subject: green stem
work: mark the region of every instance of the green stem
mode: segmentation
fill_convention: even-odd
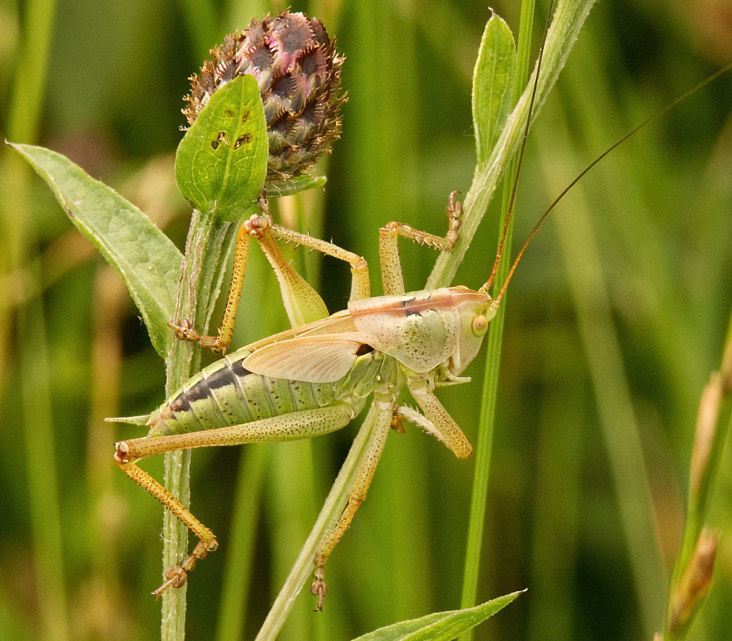
[[[205,333],[222,283],[227,259],[235,237],[236,225],[230,222],[223,222],[208,215],[194,210],[189,231],[176,306],[175,319],[192,319],[198,332]],[[177,340],[172,344],[166,363],[167,378],[166,393],[170,397],[200,366],[200,349],[193,343]],[[180,641],[185,635],[186,588],[169,590],[164,594],[162,609],[162,641]],[[165,454],[165,487],[187,507],[190,503],[190,450]],[[164,515],[163,540],[163,572],[178,564],[188,553],[187,529],[167,510]]]
[[[235,641],[244,638],[246,619],[246,606],[254,573],[255,547],[257,528],[259,524],[259,509],[266,466],[271,457],[272,448],[265,444],[253,444],[241,449],[238,478],[232,515],[232,524],[229,536],[230,543],[224,571],[221,602],[216,635],[216,641]]]
[[[711,497],[717,477],[726,440],[732,421],[732,318],[731,314],[720,371],[713,372],[701,398],[692,453],[686,517],[682,547],[673,571],[664,628],[664,638],[670,641],[679,641],[685,637],[709,590],[719,534],[705,530],[704,526]]]
[[[525,126],[534,82],[533,73],[524,91],[487,161],[477,166],[472,184],[463,203],[464,213],[458,240],[452,252],[440,255],[428,280],[426,290],[447,286],[451,283],[486,211],[492,195],[508,161],[518,151]],[[560,0],[545,42],[541,76],[537,85],[533,119],[538,114],[544,101],[553,87],[590,10],[596,0]]]
[[[270,641],[276,638],[294,604],[296,598],[313,571],[315,554],[323,537],[335,524],[342,513],[357,477],[357,472],[369,451],[369,446],[377,415],[380,410],[377,405],[373,404],[367,416],[331,489],[312,530],[276,599],[255,641]]]
[[[485,520],[497,397],[498,378],[505,311],[505,302],[491,323],[488,342],[476,452],[475,467],[472,490],[468,534],[461,600],[461,609],[476,605],[477,588]],[[523,0],[519,32],[517,65],[518,75],[515,85],[516,94],[527,83],[531,37],[535,6],[534,0]],[[511,263],[510,251],[513,225],[511,218],[506,234],[504,253],[496,274],[496,283],[504,283]],[[502,231],[503,220],[508,210],[518,165],[518,159],[513,159],[506,175],[514,178],[505,181],[499,235]],[[471,629],[460,637],[462,641],[469,641],[474,637]]]

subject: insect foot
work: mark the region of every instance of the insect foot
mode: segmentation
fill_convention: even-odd
[[[188,573],[194,569],[197,560],[202,559],[210,552],[214,551],[219,547],[216,538],[211,541],[200,541],[193,550],[192,554],[185,558],[181,564],[169,569],[165,574],[166,582],[152,593],[158,599],[168,588],[180,588],[186,583],[187,579]]]
[[[314,612],[322,612],[323,609],[324,599],[327,593],[327,586],[324,577],[324,568],[321,566],[316,568],[313,581],[310,588],[312,594],[318,597],[318,602]]]
[[[167,323],[168,327],[174,330],[176,338],[189,341],[194,342],[200,339],[200,337],[197,332],[193,329],[193,323],[188,319],[183,319],[179,320],[174,320]]]
[[[247,220],[243,224],[244,229],[252,236],[259,237],[269,228],[272,226],[271,220],[268,215],[254,214]]]
[[[400,434],[404,434],[406,430],[404,426],[404,418],[398,411],[398,406],[392,414],[390,429]]]
[[[226,350],[227,344],[222,343],[220,336],[205,336],[200,334],[193,329],[193,324],[188,318],[175,321],[170,321],[166,324],[173,330],[177,339],[192,342],[198,342],[202,349],[210,349],[215,352],[222,352]]]

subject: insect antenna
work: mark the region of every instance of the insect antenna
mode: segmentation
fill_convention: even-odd
[[[509,223],[512,217],[517,191],[518,182],[524,157],[527,138],[531,123],[541,69],[544,49],[550,24],[554,0],[551,0],[547,13],[549,17],[546,21],[541,45],[538,56],[534,81],[527,116],[516,166],[516,170],[508,206],[494,263],[489,279],[479,290],[487,293],[494,281],[502,256],[509,228]]]
[[[709,76],[662,108],[623,136],[595,159],[584,169],[565,187],[539,219],[533,228],[515,259],[499,292],[492,304],[493,308],[497,309],[515,270],[524,252],[541,225],[564,197],[587,173],[614,150],[645,126],[651,123],[681,102],[695,93],[728,71],[732,68],[731,62]],[[480,290],[486,292],[492,283],[496,269],[494,264],[493,272],[488,282]],[[516,188],[515,180],[507,218],[512,211]],[[519,168],[527,133],[525,131],[519,161]],[[499,248],[499,256],[502,249],[504,237],[502,238]],[[536,92],[536,83],[534,89]]]

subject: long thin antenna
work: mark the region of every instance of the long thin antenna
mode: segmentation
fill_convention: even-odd
[[[570,190],[596,165],[615,149],[641,129],[661,116],[681,102],[695,93],[728,71],[732,68],[732,61],[668,104],[634,128],[601,154],[570,182],[538,220],[518,254],[497,297],[493,300],[492,307],[497,308],[512,276],[526,248],[541,225],[550,213]],[[480,290],[484,290],[485,286]]]
[[[551,20],[549,18],[545,24],[541,47],[539,51],[536,67],[536,72],[527,115],[526,123],[523,134],[517,162],[516,171],[509,202],[495,261],[488,281],[479,290],[487,293],[493,282],[499,265],[501,260],[508,231],[510,220],[512,216],[517,192],[518,181],[525,152],[526,144],[531,123],[540,74],[542,63],[544,49]],[[554,0],[551,0],[548,10],[547,15],[551,17]]]

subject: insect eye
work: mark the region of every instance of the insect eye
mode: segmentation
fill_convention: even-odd
[[[488,326],[488,321],[484,315],[477,315],[473,318],[472,325],[472,330],[474,335],[478,337],[482,336],[486,333]]]

